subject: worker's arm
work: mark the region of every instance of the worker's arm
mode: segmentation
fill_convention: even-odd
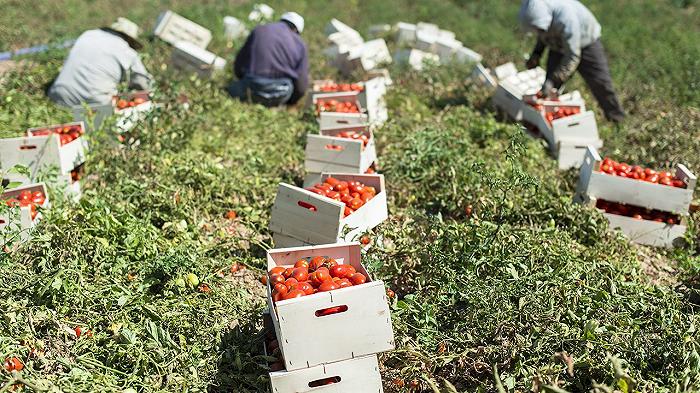
[[[545,43],[538,37],[536,44],[529,58],[526,63],[527,69],[531,69],[535,68],[539,65],[541,57],[546,47]]]
[[[309,80],[309,72],[308,51],[306,47],[304,46],[303,54],[302,58],[296,68],[297,73],[298,77],[294,80],[294,91],[289,101],[290,104],[294,104],[300,100],[305,94],[308,88]]]
[[[546,95],[552,87],[558,88],[564,83],[568,81],[579,66],[581,59],[581,37],[579,25],[576,21],[573,20],[563,23],[556,27],[561,31],[560,37],[564,51],[562,59],[556,68],[548,75],[544,86],[550,88],[548,90],[543,87],[543,91]]]
[[[136,56],[129,70],[129,77],[128,81],[130,89],[141,90],[151,90],[153,83],[153,79],[146,69],[140,58]]]
[[[242,79],[245,75],[248,69],[250,64],[251,50],[251,42],[255,33],[255,30],[253,30],[248,37],[245,42],[243,46],[239,51],[236,57],[234,65],[234,73],[238,79]]]

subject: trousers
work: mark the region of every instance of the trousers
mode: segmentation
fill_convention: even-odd
[[[622,121],[625,117],[625,113],[620,103],[614,90],[607,59],[604,48],[600,40],[599,40],[581,50],[581,60],[577,70],[584,79],[596,99],[604,112],[607,119],[611,121],[618,122]],[[550,50],[547,62],[547,72],[548,76],[557,68],[563,57],[561,53]],[[553,86],[557,88],[562,86]]]
[[[246,75],[242,79],[232,82],[227,89],[230,95],[243,101],[251,101],[269,107],[276,107],[286,104],[290,99],[294,90],[294,82],[289,78],[269,78],[250,75]]]

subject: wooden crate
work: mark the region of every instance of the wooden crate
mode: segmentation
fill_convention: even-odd
[[[383,393],[383,388],[376,354],[317,366],[293,371],[281,371],[269,373],[272,392],[277,393],[304,393],[308,392],[321,393]],[[316,387],[313,383],[319,383],[330,378],[339,382]]]
[[[31,231],[41,219],[41,212],[39,211],[33,220],[31,216],[31,209],[28,205],[27,207],[11,208],[4,213],[0,213],[0,244],[6,244],[15,238],[21,242],[25,242],[31,238]],[[43,209],[49,209],[50,205],[47,189],[44,183],[33,183],[6,190],[2,193],[2,203],[13,198],[18,198],[19,194],[24,191],[28,191],[32,192],[41,191],[44,195],[46,199],[40,207]]]
[[[273,240],[279,240],[286,245],[324,244],[356,240],[363,233],[375,227],[388,218],[387,198],[383,175],[375,174],[340,174],[336,173],[328,174],[324,173],[321,177],[321,181],[331,175],[336,178],[347,181],[353,180],[362,182],[366,185],[375,187],[377,194],[362,207],[347,217],[343,217],[345,204],[292,185],[280,183],[277,195],[272,210],[270,224],[270,230],[273,234]]]
[[[417,26],[414,24],[402,22],[398,22],[396,26],[396,41],[398,45],[404,45],[411,46],[415,44],[416,40],[416,36]]]
[[[369,126],[365,124],[357,126],[347,126],[332,128],[328,128],[321,130],[319,135],[308,134],[306,147],[305,164],[306,171],[319,173],[323,172],[364,173],[377,159],[374,136]],[[357,131],[369,137],[369,141],[365,147],[362,141],[338,137],[337,135],[345,131]]]
[[[165,11],[159,15],[153,34],[169,44],[174,45],[182,41],[189,42],[205,49],[213,37],[211,31],[194,22],[187,19],[171,11]]]
[[[471,78],[480,84],[488,88],[496,88],[498,85],[498,83],[490,70],[485,67],[480,63],[477,63],[471,75]]]
[[[462,64],[469,63],[476,63],[480,65],[481,60],[482,62],[483,56],[469,48],[463,46],[456,49],[454,56],[455,61]]]
[[[26,136],[13,138],[0,139],[0,165],[5,171],[16,165],[22,165],[28,168],[33,177],[39,172],[53,167],[58,169],[59,174],[65,174],[85,162],[88,146],[86,138],[82,136],[61,146],[60,135],[53,133],[49,135],[33,136],[32,131],[28,131]],[[80,125],[84,130],[84,123],[78,122],[66,125]]]
[[[538,126],[544,122],[545,120],[543,112],[555,111],[559,108],[563,107],[570,108],[577,108],[581,113],[586,112],[586,105],[579,91],[575,91],[559,96],[559,101],[544,100],[536,97],[536,95],[524,95],[522,100],[524,101],[522,120],[533,125]],[[532,105],[538,105],[542,107],[542,110],[538,110]]]
[[[366,41],[361,45],[351,49],[348,54],[347,61],[347,69],[340,70],[346,74],[351,73],[356,70],[367,71],[377,68],[381,65],[391,63],[392,57],[385,40],[383,39],[373,39],[375,40]]]
[[[509,77],[518,73],[517,69],[514,63],[510,62],[503,64],[494,68],[494,75],[498,81],[503,80]]]
[[[394,62],[398,64],[404,64],[408,65],[411,69],[419,71],[423,69],[425,62],[439,63],[439,56],[434,54],[415,49],[404,49],[397,51],[394,55]]]
[[[364,284],[292,299],[273,302],[271,295],[271,289],[268,283],[268,303],[276,333],[287,371],[299,370],[374,354],[394,349],[394,337],[385,286],[382,281],[372,279],[361,263],[361,248],[359,243],[339,243],[317,246],[310,246],[269,250],[267,254],[268,270],[276,266],[291,266],[299,259],[320,256],[333,257],[340,264],[349,264],[369,278]],[[329,308],[343,305],[348,307],[346,311],[325,316],[316,316],[316,312]],[[314,336],[315,345],[309,345],[309,334]],[[337,336],[342,336],[343,340],[337,340]]]
[[[569,142],[565,141],[559,141],[556,146],[552,151],[552,153],[557,160],[558,169],[563,170],[567,170],[573,168],[579,168],[583,163],[586,152],[588,146],[592,146],[599,148],[603,146],[603,141],[599,139],[579,142],[573,141]]]
[[[171,64],[175,67],[184,71],[197,73],[200,78],[209,78],[216,72],[221,71],[225,68],[226,60],[190,42],[183,41],[175,44],[171,57]]]
[[[523,110],[527,110],[526,105],[522,100],[525,95],[537,93],[541,88],[545,80],[546,73],[544,69],[538,67],[534,69],[512,74],[515,68],[508,63],[502,66],[497,67],[495,71],[499,81],[499,85],[493,98],[492,98],[494,105],[501,109],[510,117],[517,121],[523,120]]]
[[[388,120],[388,113],[386,103],[384,97],[386,93],[386,79],[382,77],[376,77],[363,82],[364,89],[358,96],[360,103],[367,113],[370,124],[382,124]]]
[[[590,111],[581,113],[554,120],[550,124],[543,117],[536,126],[547,141],[553,150],[560,142],[566,144],[576,144],[585,146],[592,141],[600,140],[594,112]]]
[[[342,102],[355,102],[359,109],[360,113],[321,112],[318,115],[318,120],[320,128],[322,129],[364,124],[368,122],[368,117],[364,110],[359,100],[359,92],[338,92],[336,93],[330,93],[314,94],[312,97],[312,104],[315,110],[316,104],[319,100],[326,99],[333,99]]]
[[[688,214],[693,198],[694,189],[697,183],[697,178],[688,168],[681,164],[676,165],[676,176],[687,184],[686,189],[662,185],[634,179],[610,175],[599,170],[602,159],[595,148],[591,146],[587,148],[581,170],[576,192],[576,200],[586,202],[592,199],[602,199],[608,201],[626,204],[683,215]]]

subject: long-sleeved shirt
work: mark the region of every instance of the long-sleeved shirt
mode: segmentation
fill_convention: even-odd
[[[270,78],[291,78],[294,83],[294,93],[290,101],[292,102],[304,95],[308,87],[309,73],[308,50],[300,35],[294,31],[284,22],[276,22],[257,27],[252,31],[237,55],[234,66],[234,72],[239,79],[247,75]]]
[[[61,71],[48,92],[49,97],[58,104],[66,106],[73,106],[80,105],[84,102],[90,104],[109,104],[113,96],[118,93],[118,84],[122,82],[128,82],[130,89],[148,89],[152,83],[152,78],[141,61],[136,51],[121,37],[108,31],[98,29],[84,32],[78,39],[71,50],[65,62]]]
[[[577,0],[523,0],[519,16],[521,24],[527,29],[536,31],[538,35],[538,42],[532,54],[539,57],[546,47],[562,54],[563,58],[559,66],[548,78],[554,83],[560,84],[568,80],[577,69],[581,59],[581,49],[592,44],[601,37],[601,26],[591,12]]]

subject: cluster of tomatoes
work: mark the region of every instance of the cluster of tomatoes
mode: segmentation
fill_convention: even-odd
[[[62,126],[58,126],[32,131],[32,136],[45,136],[54,133],[60,135],[60,144],[64,145],[71,142],[79,137],[84,134],[84,129],[80,125],[76,125],[66,126],[60,125]]]
[[[640,220],[646,220],[665,223],[671,225],[675,225],[680,223],[680,218],[678,215],[657,210],[648,209],[641,207],[613,202],[602,200],[597,200],[596,207],[610,214],[625,216]]]
[[[319,100],[316,105],[317,113],[324,112],[352,113],[360,113],[359,107],[356,102],[344,101],[340,101],[333,99],[326,100]]]
[[[273,268],[268,272],[267,279],[272,289],[272,297],[275,302],[311,295],[320,292],[326,292],[334,290],[363,284],[367,281],[367,277],[348,264],[338,264],[336,259],[320,256],[309,259],[300,259],[291,267],[278,266]],[[339,312],[342,306],[322,310],[319,316],[328,315]]]
[[[342,202],[346,205],[344,211],[344,217],[348,216],[361,207],[370,200],[376,196],[376,190],[373,186],[368,186],[358,181],[342,181],[332,177],[327,177],[323,183],[316,184],[307,190],[331,199]]]
[[[625,163],[620,163],[606,157],[602,162],[600,167],[600,171],[610,175],[635,179],[667,186],[670,186],[680,188],[686,188],[685,182],[676,178],[670,172],[664,171],[658,171],[648,168],[643,168],[639,166],[631,166]]]
[[[369,141],[369,136],[365,134],[360,131],[343,131],[339,133],[338,132],[337,137],[362,141],[363,145],[363,147],[368,145]]]
[[[325,92],[348,92],[355,91],[360,92],[364,91],[364,87],[362,85],[354,83],[337,83],[330,81],[322,83],[317,87],[318,91]]]
[[[4,364],[4,369],[8,372],[17,371],[21,371],[24,367],[24,365],[20,359],[16,357],[12,357],[10,358],[6,358]]]
[[[122,98],[118,99],[116,103],[117,110],[118,109],[124,109],[130,107],[134,107],[141,104],[145,103],[147,101],[145,98],[141,97],[136,97],[130,100],[129,100]]]
[[[572,106],[564,106],[558,107],[553,111],[545,111],[545,106],[537,103],[529,103],[536,110],[542,112],[544,111],[544,116],[547,122],[551,125],[554,120],[574,115],[581,113],[580,107]]]
[[[31,211],[31,216],[32,220],[35,219],[38,213],[36,208],[43,205],[46,200],[45,195],[40,191],[30,191],[26,190],[19,193],[18,198],[13,198],[6,200],[7,206],[12,207],[30,207]]]

